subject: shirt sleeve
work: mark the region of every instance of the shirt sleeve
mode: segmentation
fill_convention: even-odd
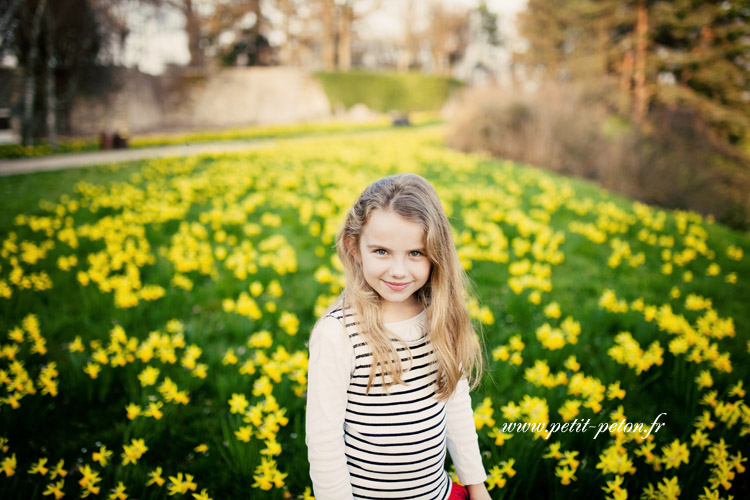
[[[310,476],[313,484],[314,496],[322,500],[352,500],[353,494],[345,454],[344,431],[344,423],[347,401],[347,394],[352,368],[353,348],[348,338],[344,325],[337,319],[329,316],[321,319],[312,331],[309,346],[308,384],[306,418],[306,441],[310,466]]]
[[[447,435],[447,447],[461,483],[467,485],[483,483],[487,477],[482,461],[478,443],[478,438],[474,421],[470,395],[470,389],[466,378],[461,378],[458,383],[453,395],[446,403]]]

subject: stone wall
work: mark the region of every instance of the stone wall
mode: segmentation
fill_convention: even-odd
[[[110,76],[105,89],[76,98],[70,109],[70,126],[72,135],[90,135],[105,131],[111,132],[125,130],[132,133],[230,127],[323,120],[331,116],[331,108],[322,87],[312,74],[302,69],[283,67],[261,67],[245,68],[231,67],[212,71],[204,70],[176,69],[159,76],[148,75],[132,70],[121,70]]]

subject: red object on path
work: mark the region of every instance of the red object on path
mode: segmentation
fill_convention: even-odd
[[[456,483],[453,483],[451,493],[448,500],[469,500],[469,495],[468,491],[465,487],[460,485]]]

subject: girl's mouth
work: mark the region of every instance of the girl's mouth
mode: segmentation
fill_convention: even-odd
[[[384,281],[385,284],[390,288],[395,291],[399,291],[403,290],[408,287],[410,283],[400,283]]]

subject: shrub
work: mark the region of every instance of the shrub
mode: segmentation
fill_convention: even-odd
[[[461,83],[453,78],[413,73],[403,74],[378,73],[357,71],[349,72],[320,72],[315,75],[321,83],[331,104],[350,108],[356,104],[361,103],[373,110],[383,112],[399,111],[404,112],[439,110],[454,90],[460,87]]]

